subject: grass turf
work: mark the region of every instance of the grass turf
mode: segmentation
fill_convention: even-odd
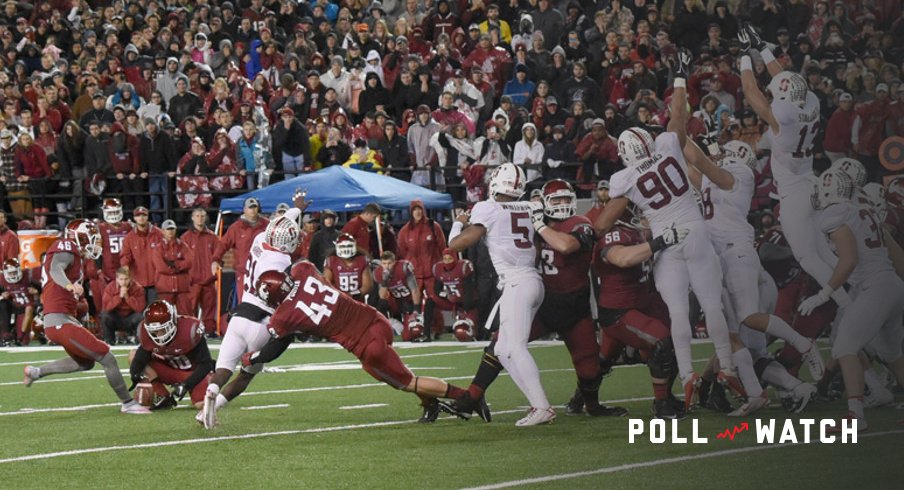
[[[187,407],[146,416],[123,416],[100,370],[44,378],[27,390],[20,385],[23,362],[41,363],[61,357],[62,350],[10,350],[0,353],[0,488],[113,488],[136,482],[141,488],[161,479],[178,486],[242,488],[459,488],[586,471],[756,446],[753,432],[739,434],[734,441],[715,439],[716,433],[741,421],[703,410],[695,412],[702,436],[709,437],[709,445],[651,445],[644,439],[629,445],[626,420],[566,416],[561,408],[555,425],[516,429],[513,424],[524,412],[525,400],[509,378],[503,374],[487,395],[495,416],[492,424],[444,418],[429,427],[413,423],[421,413],[417,398],[378,383],[357,367],[354,358],[339,348],[291,348],[273,366],[281,371],[261,374],[245,394],[221,412],[221,426],[209,432],[194,423],[195,410]],[[861,438],[858,445],[757,446],[767,449],[537,483],[535,488],[646,488],[664,485],[677,488],[710,487],[728,476],[735,488],[762,487],[764,475],[782,475],[782,487],[879,488],[904,480],[904,469],[876,456],[898,454],[904,432]],[[473,344],[399,346],[398,351],[415,373],[451,379],[460,386],[468,385],[482,350]],[[619,367],[603,383],[600,398],[629,408],[632,417],[650,419],[651,391],[645,366]],[[552,404],[563,404],[576,386],[569,356],[561,343],[535,345],[531,350],[542,371],[543,383]],[[894,423],[904,412],[885,408],[867,411],[872,433],[903,429]],[[801,418],[833,418],[845,412],[843,402],[813,404]],[[7,460],[37,454],[149,444],[155,447],[122,448],[23,461]],[[787,414],[775,403],[755,417],[785,419]],[[26,411],[102,404],[111,405],[72,410],[22,413]],[[694,356],[700,360],[712,353],[709,345],[694,345]],[[681,436],[690,436],[690,420],[681,423]],[[125,350],[117,350],[121,367],[125,368]]]

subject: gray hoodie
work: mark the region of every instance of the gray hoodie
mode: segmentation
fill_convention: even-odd
[[[176,81],[182,76],[178,60],[174,57],[168,57],[166,64],[166,71],[157,78],[156,83],[156,87],[161,93],[165,102],[168,104],[172,97],[177,94],[176,85]],[[170,71],[170,66],[171,62],[175,62],[177,66],[176,71]]]

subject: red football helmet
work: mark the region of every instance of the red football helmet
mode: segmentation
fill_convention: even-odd
[[[100,231],[94,222],[83,219],[76,219],[69,222],[66,227],[65,234],[65,238],[69,239],[75,242],[82,256],[93,260],[99,258],[102,252]]]
[[[543,186],[542,191],[545,215],[550,218],[560,220],[568,219],[576,214],[576,210],[577,196],[571,184],[564,180],[560,179],[552,179]],[[561,198],[566,198],[568,201],[561,202]]]
[[[342,233],[334,242],[336,254],[339,258],[346,259],[351,259],[357,252],[357,246],[355,238],[351,235],[347,233]]]
[[[898,208],[904,208],[904,176],[899,176],[888,182],[886,193],[887,202],[892,206]]]
[[[103,219],[110,224],[117,224],[121,222],[123,218],[123,208],[120,200],[115,198],[109,198],[104,200],[102,205]]]
[[[9,258],[2,262],[2,272],[5,279],[8,283],[13,284],[18,283],[22,278],[22,271],[18,258]]]
[[[101,196],[105,190],[107,186],[104,175],[99,173],[96,173],[85,179],[85,187],[87,192],[92,195],[97,196]]]
[[[474,321],[467,314],[459,313],[457,318],[452,327],[454,336],[461,342],[470,342],[475,340],[475,336]]]
[[[159,346],[165,346],[176,336],[177,330],[177,311],[174,305],[164,300],[157,300],[149,305],[144,312],[144,327],[152,341]]]
[[[404,323],[408,330],[408,340],[414,340],[423,336],[425,332],[425,329],[423,321],[423,316],[417,312],[412,312],[404,315]]]
[[[282,271],[270,270],[262,273],[259,278],[255,286],[255,290],[258,297],[266,303],[270,308],[275,308],[279,306],[291,292],[294,286],[294,282],[290,276]]]

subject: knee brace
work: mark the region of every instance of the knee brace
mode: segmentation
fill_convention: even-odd
[[[656,342],[653,348],[650,356],[647,362],[652,377],[664,379],[668,379],[678,371],[677,362],[671,337],[667,337]]]

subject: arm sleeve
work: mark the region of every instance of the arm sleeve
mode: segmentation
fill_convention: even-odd
[[[72,254],[68,253],[54,253],[51,263],[50,272],[51,279],[60,286],[65,288],[67,285],[71,284],[65,273],[66,268],[74,262],[74,258]]]
[[[151,358],[151,353],[140,346],[137,349],[129,368],[131,378],[141,377]]]
[[[188,357],[196,367],[190,376],[186,380],[184,384],[189,392],[213,370],[214,364],[206,341],[203,341],[198,345],[189,353]]]
[[[253,364],[263,364],[268,363],[278,358],[288,347],[292,342],[294,338],[293,334],[289,334],[277,339],[271,339],[260,351],[253,353],[250,357]]]

